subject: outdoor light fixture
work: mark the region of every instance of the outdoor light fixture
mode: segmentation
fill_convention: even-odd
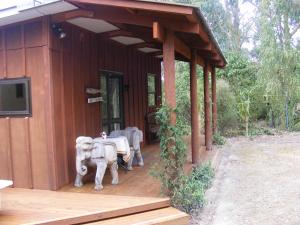
[[[66,36],[66,34],[63,30],[61,26],[62,25],[56,24],[52,24],[52,27],[53,31],[58,38],[61,39],[65,38]]]

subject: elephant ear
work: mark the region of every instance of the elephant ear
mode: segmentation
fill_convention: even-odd
[[[103,158],[105,157],[105,153],[103,144],[98,142],[95,142],[94,144],[94,148],[91,153],[91,158],[94,159],[99,158]]]

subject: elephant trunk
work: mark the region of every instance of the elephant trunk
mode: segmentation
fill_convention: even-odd
[[[79,158],[81,157],[77,157],[76,160],[76,169],[77,173],[81,175],[81,176],[85,176],[87,173],[87,166],[86,166],[82,163],[83,161]]]

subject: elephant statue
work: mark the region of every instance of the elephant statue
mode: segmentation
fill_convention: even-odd
[[[115,143],[106,142],[104,143],[96,141],[90,137],[81,136],[76,139],[76,169],[77,173],[75,182],[73,186],[80,187],[83,185],[82,180],[83,176],[87,175],[88,170],[88,166],[96,166],[95,185],[95,190],[99,190],[103,189],[102,182],[107,166],[109,166],[112,177],[112,184],[118,184],[118,180],[117,149]]]
[[[127,168],[128,170],[132,170],[132,164],[135,156],[136,156],[138,165],[142,167],[144,164],[143,157],[142,157],[140,144],[143,140],[143,132],[136,127],[128,127],[124,130],[120,130],[112,131],[110,135],[112,137],[125,136],[127,139],[130,146],[130,158],[128,162],[127,163]]]

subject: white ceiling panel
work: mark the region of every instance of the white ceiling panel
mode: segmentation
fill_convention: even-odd
[[[117,37],[112,37],[111,39],[125,45],[130,45],[135,44],[144,43],[144,40],[143,40],[139,38],[124,36],[115,36]]]
[[[51,3],[36,7],[36,9],[40,12],[45,15],[49,15],[58,13],[72,10],[77,9],[77,7],[71,4],[64,1],[60,1],[60,2]]]
[[[160,49],[145,47],[143,48],[139,48],[139,51],[141,51],[145,53],[150,53],[160,51]]]
[[[69,20],[68,21],[68,22],[93,32],[96,33],[100,33],[112,31],[117,30],[119,30],[119,28],[103,20],[94,19],[90,18],[79,17]]]

